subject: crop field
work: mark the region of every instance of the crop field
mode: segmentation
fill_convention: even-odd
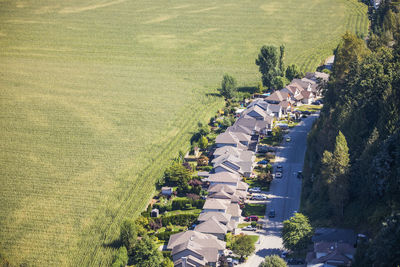
[[[286,45],[286,64],[296,63],[304,70],[312,70],[325,58],[331,54],[341,35],[347,30],[365,34],[368,28],[367,7],[354,0],[236,0],[212,1],[176,0],[172,1],[116,0],[74,0],[66,1],[0,0],[0,237],[0,253],[15,265],[40,266],[108,266],[113,252],[112,243],[118,236],[120,223],[123,218],[136,216],[147,204],[154,189],[154,182],[178,150],[187,148],[189,137],[199,121],[206,122],[223,104],[223,100],[214,94],[225,72],[236,77],[240,85],[256,84],[259,78],[258,70],[254,62],[260,48],[263,44]]]

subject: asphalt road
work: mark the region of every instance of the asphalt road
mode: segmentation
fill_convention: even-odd
[[[314,121],[318,115],[311,115],[296,126],[284,137],[291,136],[291,142],[284,141],[282,147],[279,148],[276,155],[276,163],[273,170],[279,164],[283,166],[282,178],[276,178],[272,181],[268,195],[270,199],[267,204],[265,224],[265,228],[257,232],[260,236],[259,240],[257,244],[255,253],[249,257],[247,261],[239,266],[253,267],[257,267],[267,255],[280,254],[283,249],[281,236],[282,222],[292,216],[293,212],[299,210],[301,190],[301,179],[297,179],[297,172],[302,170],[306,148],[307,140],[307,135]],[[268,213],[272,207],[276,213],[275,218],[268,218]]]

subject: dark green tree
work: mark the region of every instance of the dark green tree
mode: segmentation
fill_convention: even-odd
[[[289,65],[286,69],[285,75],[288,80],[291,81],[295,78],[301,78],[302,74],[297,66],[298,65],[293,64],[291,65]]]
[[[285,54],[285,46],[282,44],[280,47],[279,65],[280,75],[280,76],[284,76],[285,72],[284,60]]]
[[[191,172],[181,164],[177,162],[173,162],[171,166],[167,168],[164,174],[166,182],[171,184],[186,183],[191,179]]]
[[[313,233],[313,230],[309,222],[308,218],[304,215],[300,213],[296,213],[295,215],[288,220],[284,221],[283,224],[282,234],[283,244],[286,249],[294,251],[298,251],[307,248],[307,245],[311,242],[311,238]]]
[[[275,76],[272,81],[271,83],[271,87],[274,89],[280,89],[284,88],[288,83],[289,85],[289,80],[285,77],[279,76]]]
[[[114,257],[112,267],[123,267],[127,265],[128,261],[128,254],[127,250],[125,246],[123,246],[119,248],[115,256]]]
[[[255,63],[259,66],[259,70],[262,75],[262,81],[264,86],[271,87],[271,83],[273,79],[278,73],[277,69],[278,57],[279,57],[277,49],[275,46],[266,46],[264,45],[261,49],[257,59],[256,59]]]
[[[230,99],[233,97],[236,90],[236,86],[237,86],[235,78],[227,74],[226,73],[223,77],[223,79],[221,85],[220,94],[226,98],[226,99]]]
[[[163,262],[162,263],[161,267],[174,267],[174,262],[173,264],[172,260],[167,257],[165,257]]]
[[[206,149],[208,145],[208,141],[207,137],[203,136],[202,136],[199,141],[199,145],[201,149]]]
[[[158,249],[156,245],[148,236],[143,236],[142,239],[138,241],[132,249],[131,256],[135,266],[140,267],[160,267],[163,261],[163,257],[161,253]]]
[[[260,267],[287,267],[287,265],[285,261],[277,255],[271,255],[273,256],[269,256],[265,257],[264,261],[258,266]]]
[[[137,228],[135,221],[134,221],[130,219],[125,219],[122,223],[120,227],[120,240],[124,246],[125,246],[128,251],[136,244],[138,235]]]
[[[232,243],[232,250],[235,254],[239,255],[242,259],[252,254],[255,250],[255,245],[250,236],[246,235],[240,235],[234,237]]]

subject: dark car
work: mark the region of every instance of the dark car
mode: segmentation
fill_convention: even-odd
[[[305,264],[305,261],[301,259],[296,259],[290,258],[292,259],[288,259],[287,262],[288,264],[293,265],[298,265]]]
[[[255,215],[250,215],[252,216],[245,217],[244,220],[247,221],[258,221],[259,219],[259,217]]]
[[[269,212],[268,216],[271,218],[274,218],[276,215],[274,208],[273,210],[272,208]]]
[[[315,101],[310,104],[314,105],[318,105],[322,104],[318,101]]]
[[[297,174],[297,178],[302,179],[303,177],[302,171],[298,171]]]

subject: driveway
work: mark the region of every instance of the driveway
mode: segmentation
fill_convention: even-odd
[[[307,135],[314,121],[318,117],[317,113],[305,119],[295,127],[291,129],[290,133],[286,135],[292,137],[290,142],[284,141],[282,147],[277,151],[274,171],[279,163],[283,167],[282,178],[276,178],[271,182],[270,191],[268,194],[269,199],[267,205],[266,214],[266,218],[264,222],[265,228],[256,232],[261,236],[256,246],[256,250],[254,254],[250,256],[246,262],[237,266],[257,267],[267,255],[280,254],[283,248],[281,235],[282,223],[286,219],[290,218],[295,210],[299,210],[301,190],[301,180],[297,178],[297,172],[302,170],[307,141]],[[268,213],[271,208],[275,210],[276,214],[276,218],[268,218]]]

